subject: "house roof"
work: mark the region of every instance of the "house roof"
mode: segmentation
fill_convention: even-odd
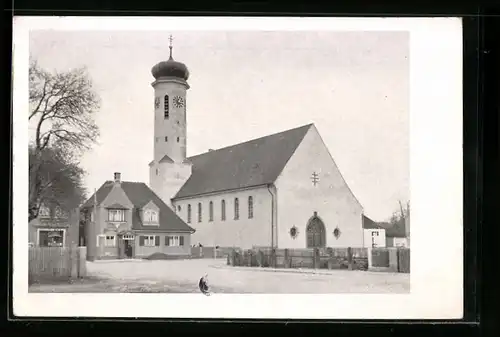
[[[364,215],[362,216],[362,220],[363,228],[366,229],[382,229],[385,228],[381,226],[371,219]]]
[[[136,230],[161,231],[171,231],[194,232],[194,229],[186,224],[183,220],[178,217],[173,210],[164,203],[146,184],[139,182],[132,182],[122,181],[120,186],[130,201],[135,206],[132,210],[132,229]],[[143,226],[141,219],[140,213],[143,207],[151,201],[159,207],[159,220],[160,224],[159,228],[150,226]],[[114,183],[111,181],[107,181],[95,192],[98,205],[104,201],[113,187]],[[94,196],[93,194],[81,208],[89,208],[94,206]]]
[[[381,227],[386,229],[386,237],[393,237],[402,238],[406,237],[404,221],[399,221],[398,223],[392,224],[388,222],[380,222],[376,224]]]
[[[177,193],[174,199],[210,193],[264,185],[274,183],[310,128],[313,124],[303,126],[231,146],[212,151],[188,158],[192,164],[192,173],[190,177]]]

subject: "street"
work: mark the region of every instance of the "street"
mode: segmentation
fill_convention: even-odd
[[[235,267],[227,266],[225,259],[194,259],[190,260],[131,260],[87,262],[88,280],[77,281],[71,284],[56,284],[52,285],[42,284],[30,286],[30,292],[152,292],[188,293],[199,292],[198,281],[203,275],[207,274],[211,292],[216,293],[271,293],[275,294],[284,293],[306,294],[319,293],[409,293],[410,285],[410,274],[360,271],[336,270],[320,270],[316,273],[312,270],[305,270],[301,272],[296,270],[276,271],[266,268]]]

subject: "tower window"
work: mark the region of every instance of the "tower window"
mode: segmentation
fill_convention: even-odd
[[[165,142],[168,142],[168,138],[169,137],[165,136]]]
[[[180,137],[176,137],[178,138],[176,139],[178,143],[180,141]]]
[[[234,200],[234,219],[237,220],[239,219],[239,200],[240,199],[236,198]]]
[[[200,203],[198,203],[198,222],[202,222],[202,204]]]
[[[188,204],[187,209],[187,223],[191,223],[191,204]]]
[[[222,200],[221,203],[221,221],[225,221],[226,219],[226,205],[225,200]]]
[[[164,117],[165,119],[169,119],[169,97],[170,96],[166,95],[164,97]]]

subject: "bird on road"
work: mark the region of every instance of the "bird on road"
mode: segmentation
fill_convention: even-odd
[[[205,274],[199,281],[199,288],[201,292],[207,296],[210,296],[210,291],[208,283],[208,274]]]

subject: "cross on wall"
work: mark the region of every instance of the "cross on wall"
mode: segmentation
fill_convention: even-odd
[[[319,182],[319,174],[317,172],[313,172],[311,178],[313,185],[316,186]]]

